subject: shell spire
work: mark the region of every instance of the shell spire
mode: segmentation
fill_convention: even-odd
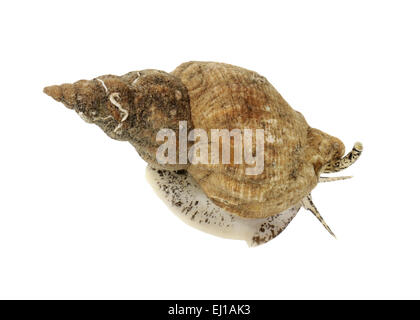
[[[80,80],[75,83],[49,86],[44,88],[44,93],[63,104],[68,108],[74,110],[84,121],[98,125],[108,136],[116,140],[129,141],[136,149],[142,158],[154,168],[165,168],[171,170],[179,170],[186,169],[188,165],[184,163],[171,163],[163,166],[156,160],[156,153],[161,143],[156,141],[157,133],[163,128],[171,129],[178,136],[180,121],[186,123],[187,131],[192,128],[189,105],[189,97],[187,89],[177,77],[163,71],[155,70],[143,70],[130,72],[122,76],[110,75],[103,75],[90,80]]]
[[[57,101],[63,103],[66,107],[70,109],[74,109],[78,112],[82,111],[96,100],[102,96],[97,90],[97,85],[91,80],[81,80],[71,84],[67,83],[60,85],[56,85],[48,86],[44,88],[43,92]]]
[[[63,93],[62,86],[56,85],[51,85],[53,86],[48,86],[43,89],[43,92],[57,101],[61,102],[63,98]]]
[[[71,84],[67,83],[65,84],[48,86],[44,88],[43,92],[57,101],[63,103],[66,107],[70,109],[74,109],[78,105],[78,99],[80,104],[84,99],[82,94],[77,94],[78,89],[76,84]]]

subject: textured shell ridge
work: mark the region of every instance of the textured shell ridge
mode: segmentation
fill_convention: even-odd
[[[245,217],[261,218],[276,214],[296,204],[316,186],[317,176],[312,165],[306,161],[308,142],[308,132],[310,128],[301,114],[293,110],[269,82],[263,77],[252,71],[226,64],[207,62],[189,62],[178,67],[173,74],[181,79],[189,91],[192,127],[208,130],[223,128],[231,129],[236,128],[265,129],[264,170],[261,175],[251,176],[245,173],[246,165],[190,165],[188,170],[198,182],[206,194],[218,205],[229,211]]]

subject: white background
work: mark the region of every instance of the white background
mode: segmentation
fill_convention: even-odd
[[[297,298],[420,298],[420,215],[418,203],[419,157],[418,143],[420,95],[420,6],[416,1],[207,1],[72,1],[15,1],[2,3],[0,25],[1,34],[0,85],[1,90],[0,225],[0,298],[187,298],[272,299]],[[357,139],[364,143],[365,151],[358,163],[343,173],[356,176],[351,180],[320,185],[313,192],[314,201],[339,240],[334,240],[309,212],[302,210],[279,238],[255,249],[248,249],[244,242],[217,238],[191,228],[176,218],[156,196],[144,178],[145,164],[129,144],[110,140],[98,127],[85,123],[73,112],[42,93],[43,86],[91,78],[103,74],[123,74],[129,71],[153,68],[169,71],[188,60],[207,60],[231,63],[256,71],[266,77],[294,108],[302,112],[310,125],[340,138],[349,149]]]

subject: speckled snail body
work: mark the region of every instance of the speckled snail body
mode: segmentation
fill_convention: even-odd
[[[353,164],[361,154],[362,144],[356,143],[351,151],[344,157],[344,145],[340,140],[308,125],[302,114],[292,109],[277,91],[266,79],[255,72],[227,64],[210,62],[188,62],[179,66],[171,73],[155,70],[133,71],[122,76],[104,75],[91,80],[82,80],[73,84],[45,87],[44,92],[77,112],[85,121],[95,123],[112,138],[130,142],[149,165],[148,178],[162,199],[186,222],[204,231],[224,237],[245,240],[251,245],[265,243],[279,234],[295,215],[301,206],[313,212],[332,235],[330,230],[313,204],[310,193],[318,182],[340,180],[348,177],[329,178],[319,176],[323,173],[338,172]],[[157,161],[156,154],[161,144],[155,139],[160,129],[167,128],[179,135],[181,121],[186,124],[187,130],[199,128],[210,135],[212,129],[264,130],[263,169],[259,174],[249,175],[246,171],[247,166],[242,163],[193,163],[182,161],[170,164]],[[176,148],[178,160],[181,156],[181,148]],[[252,143],[252,153],[256,152],[256,143]],[[178,147],[182,141],[176,140]]]

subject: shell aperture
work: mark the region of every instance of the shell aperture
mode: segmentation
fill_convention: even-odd
[[[146,178],[157,194],[171,210],[174,214],[187,224],[202,231],[219,237],[246,241],[249,246],[257,246],[271,240],[281,233],[295,216],[302,205],[296,205],[278,214],[267,218],[255,219],[248,219],[232,214],[217,206],[208,198],[190,175],[185,171],[173,171],[152,169],[149,165],[146,170]]]

